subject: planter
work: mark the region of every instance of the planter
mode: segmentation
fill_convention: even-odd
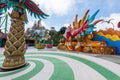
[[[35,45],[35,48],[40,49],[44,49],[45,48],[45,44],[39,43]]]
[[[46,48],[52,48],[52,44],[46,44]]]

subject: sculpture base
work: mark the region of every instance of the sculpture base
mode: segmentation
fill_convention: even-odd
[[[14,67],[2,67],[4,66],[0,67],[0,72],[6,72],[15,70],[25,67],[29,65],[29,63],[26,63],[20,66]]]

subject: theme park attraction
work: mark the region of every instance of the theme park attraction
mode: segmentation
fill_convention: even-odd
[[[44,27],[46,26],[42,26],[41,21],[42,20],[37,20],[39,21],[35,21],[35,22],[31,29],[29,27],[27,30],[25,36],[26,40],[26,44],[29,46],[35,46],[35,48],[40,49],[44,49],[45,47],[48,48],[52,48],[52,45],[50,41],[51,40],[51,36],[49,34],[49,30]]]
[[[7,35],[7,41],[6,41],[4,54],[5,58],[3,63],[0,69],[4,70],[8,70],[15,69],[22,66],[26,65],[26,63],[24,55],[26,51],[26,47],[24,35],[24,25],[26,21],[27,23],[27,18],[26,9],[32,14],[30,15],[34,14],[34,17],[37,18],[41,19],[45,19],[48,15],[47,15],[41,11],[38,7],[33,1],[29,0],[1,0],[0,3],[0,8],[1,12],[5,12],[11,8],[13,8],[12,12],[8,14],[11,18],[11,22],[10,31]]]
[[[7,26],[8,20],[8,15],[4,14],[2,15],[3,12],[1,12],[0,17],[0,47],[3,47],[5,43],[6,39],[6,35],[8,31],[7,29],[9,28],[7,28],[8,24]]]
[[[60,31],[64,36],[66,38],[62,38],[60,41],[59,46],[58,44],[58,49],[68,51],[73,51],[82,52],[98,54],[120,54],[120,45],[119,47],[120,41],[120,35],[119,37],[120,31],[109,28],[109,29],[102,31],[104,30],[97,31],[99,32],[95,31],[94,32],[95,26],[96,24],[100,22],[101,22],[105,21],[103,19],[97,20],[95,20],[95,17],[99,11],[98,9],[92,16],[88,16],[89,10],[87,10],[84,15],[83,18],[78,21],[78,15],[76,15],[72,25],[69,25],[68,28],[64,27],[61,28]]]

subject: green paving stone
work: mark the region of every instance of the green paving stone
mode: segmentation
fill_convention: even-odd
[[[56,58],[43,56],[27,56],[27,58],[40,58],[45,59],[53,63],[54,65],[54,71],[50,79],[48,80],[74,80],[74,75],[72,70],[68,64],[63,61]],[[49,66],[48,65],[48,67],[49,67]]]
[[[35,68],[28,73],[14,79],[12,80],[28,80],[34,76],[41,71],[44,66],[44,64],[39,61],[35,60],[30,60],[36,64]]]

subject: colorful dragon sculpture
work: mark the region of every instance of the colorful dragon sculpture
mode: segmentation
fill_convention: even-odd
[[[94,21],[95,17],[100,10],[98,10],[90,17],[91,16],[87,16],[90,10],[87,10],[84,15],[82,19],[81,20],[80,19],[78,23],[78,16],[77,14],[73,23],[73,27],[72,25],[68,26],[68,28],[62,27],[60,30],[61,33],[65,35],[64,36],[66,39],[67,42],[69,39],[69,38],[73,38],[78,34],[82,35],[86,34],[90,34],[93,30],[95,27],[94,26],[99,22],[103,21],[103,19],[97,20]]]

